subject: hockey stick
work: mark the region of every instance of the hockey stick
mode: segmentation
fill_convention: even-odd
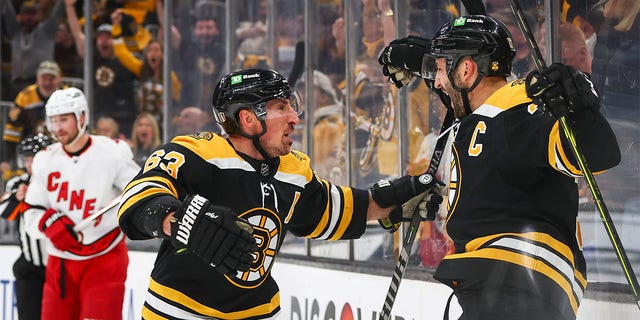
[[[82,220],[73,227],[73,230],[77,233],[85,229],[89,226],[99,217],[117,205],[118,205],[123,195],[119,195],[107,203],[104,207],[88,216],[88,217]]]
[[[407,229],[407,233],[404,238],[403,244],[385,300],[382,310],[378,320],[386,320],[390,319],[391,311],[410,256],[411,251],[421,219],[419,214],[414,213]],[[447,132],[452,128],[455,118],[449,97],[440,90],[435,90],[443,104],[447,108],[447,112],[443,121],[440,132],[430,162],[429,166],[425,173],[431,174],[435,176],[441,161],[448,138]],[[463,0],[462,2],[469,14],[485,14],[486,10],[482,1],[477,1]],[[425,79],[425,83],[430,89],[434,89],[433,84]]]
[[[406,232],[401,250],[385,300],[382,310],[378,320],[386,320],[390,319],[391,311],[402,279],[404,275],[411,251],[421,220],[420,214],[414,213]],[[440,90],[436,90],[444,104],[447,108],[447,112],[441,126],[440,135],[437,140],[429,165],[425,173],[435,176],[441,161],[448,138],[448,133],[455,119],[453,110],[447,102],[449,98]]]
[[[469,15],[486,15],[486,10],[484,5],[482,1],[478,0],[472,1],[474,0],[461,0],[462,3]]]
[[[615,227],[592,172],[588,166],[586,160],[577,143],[574,132],[572,128],[564,116],[559,118],[560,124],[564,133],[571,145],[572,150],[578,162],[580,168],[587,183],[599,212],[602,220],[615,252],[621,265],[625,276],[632,290],[637,305],[640,309],[640,303],[639,284]],[[545,64],[535,39],[525,19],[522,8],[517,0],[511,0],[511,8],[520,29],[526,39],[531,50],[533,59],[539,72],[545,68]]]
[[[294,87],[302,73],[304,68],[305,43],[302,41],[297,41],[295,48],[295,53],[292,68],[290,72],[287,80],[290,86]]]

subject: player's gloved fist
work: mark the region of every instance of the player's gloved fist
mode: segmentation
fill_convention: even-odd
[[[430,40],[424,38],[413,36],[406,37],[394,40],[387,46],[383,50],[377,61],[383,66],[383,74],[388,77],[390,81],[394,83],[398,88],[408,84],[413,78],[413,76],[420,76],[423,57],[427,47],[430,45]]]
[[[436,186],[423,193],[416,196],[391,211],[389,217],[378,220],[382,227],[390,232],[395,232],[400,226],[402,222],[411,220],[416,213],[422,221],[426,220],[431,221],[435,220],[435,216],[443,200],[443,195],[447,191],[445,186],[436,185]]]
[[[73,228],[75,224],[70,218],[63,213],[52,209],[47,209],[39,222],[39,228],[50,240],[53,245],[58,249],[62,251],[66,251],[70,249],[76,249],[80,247],[80,243],[78,241],[78,237]]]
[[[527,95],[538,105],[553,116],[557,118],[568,115],[576,114],[588,109],[595,110],[599,110],[600,106],[600,101],[596,90],[588,75],[564,64],[554,63],[540,72],[534,71],[528,74],[525,81]]]
[[[188,250],[212,266],[218,271],[234,277],[238,271],[247,271],[254,259],[252,254],[258,250],[255,240],[252,236],[253,229],[247,221],[237,218],[236,214],[229,208],[212,204],[205,198],[199,195],[194,195],[188,197],[176,211],[171,222],[171,243],[181,252]]]
[[[442,186],[445,184],[432,175],[426,173],[419,176],[415,176],[407,175],[392,181],[386,180],[381,180],[374,184],[370,190],[374,201],[382,208],[386,208],[397,205],[401,205],[416,196],[427,191],[436,186]]]
[[[405,69],[391,66],[383,66],[383,74],[388,77],[388,79],[396,85],[396,87],[400,88],[407,85],[414,79],[414,75],[409,71]]]

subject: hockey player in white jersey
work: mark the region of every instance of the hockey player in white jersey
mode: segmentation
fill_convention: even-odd
[[[48,238],[49,259],[47,263],[46,280],[43,294],[42,319],[120,319],[128,261],[128,256],[123,234],[117,225],[116,210],[111,210],[99,217],[88,227],[75,233],[73,226],[120,194],[125,185],[136,175],[140,168],[133,160],[132,153],[126,142],[89,134],[86,130],[89,119],[87,101],[82,91],[76,88],[68,88],[54,92],[45,106],[47,128],[59,141],[36,155],[33,162],[33,175],[25,200],[31,207],[25,213],[26,228],[30,235]]]

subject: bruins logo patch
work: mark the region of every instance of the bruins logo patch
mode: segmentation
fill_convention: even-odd
[[[101,87],[111,87],[114,82],[115,76],[115,71],[109,67],[107,66],[100,66],[95,72],[95,76],[97,85]]]
[[[210,140],[213,139],[214,136],[212,132],[200,132],[191,134],[188,135],[196,139]]]
[[[448,209],[449,215],[447,218],[447,221],[451,215],[455,210],[458,202],[459,196],[459,191],[461,186],[462,180],[462,174],[459,165],[459,156],[455,146],[452,146],[452,150],[453,158],[451,162],[450,171],[450,179],[447,209]]]
[[[290,153],[300,161],[303,161],[304,160],[302,156],[295,151],[293,150],[291,150]]]
[[[215,62],[211,59],[210,58],[201,56],[197,58],[197,64],[198,70],[202,73],[206,75],[212,75],[216,72],[218,68]]]
[[[269,209],[261,208],[255,208],[237,216],[250,222],[254,230],[253,234],[259,249],[254,254],[254,260],[247,272],[238,272],[237,277],[233,277],[225,276],[230,282],[239,287],[244,288],[254,288],[260,285],[267,277],[273,264],[281,238],[283,226],[282,222],[277,214]]]

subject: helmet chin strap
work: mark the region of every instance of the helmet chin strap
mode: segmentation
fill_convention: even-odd
[[[86,130],[86,125],[80,125],[80,123],[78,120],[78,132],[76,136],[68,145],[73,145],[78,142]]]
[[[86,131],[84,127],[81,130],[80,128],[76,136],[69,144],[70,145],[72,145],[79,141],[79,140],[81,137],[85,132]]]
[[[260,120],[261,126],[262,126],[262,130],[259,134],[255,135],[250,135],[240,130],[236,133],[246,138],[251,140],[254,146],[262,156],[264,160],[268,160],[274,158],[274,157],[268,155],[260,143],[260,142],[259,138],[265,134],[266,132],[266,124],[264,120]]]
[[[467,115],[470,115],[472,112],[468,96],[468,93],[475,89],[475,88],[479,83],[485,75],[485,74],[479,72],[477,77],[471,87],[467,88],[463,88],[456,85],[454,80],[452,74],[448,75],[449,80],[452,85],[453,89],[461,93],[461,95],[463,102],[463,106]]]

